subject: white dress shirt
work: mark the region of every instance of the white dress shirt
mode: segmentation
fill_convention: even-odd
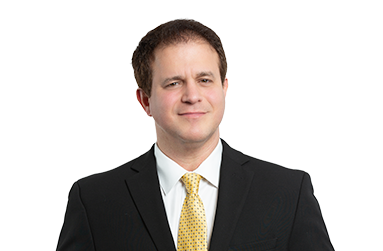
[[[187,171],[160,151],[156,143],[154,152],[157,164],[157,169],[162,196],[164,203],[168,221],[175,245],[177,248],[178,230],[180,217],[183,203],[187,193],[185,186],[181,180],[181,178]],[[217,201],[220,169],[222,157],[222,144],[220,140],[216,147],[209,156],[194,172],[199,174],[204,178],[200,180],[199,191],[199,195],[204,205],[207,225],[207,244],[209,245],[215,216]]]

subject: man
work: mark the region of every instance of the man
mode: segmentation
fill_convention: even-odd
[[[233,149],[219,137],[219,125],[224,114],[225,98],[228,87],[226,58],[219,38],[212,30],[193,20],[176,20],[164,24],[151,31],[142,39],[133,55],[133,68],[138,85],[137,98],[147,114],[154,118],[158,142],[147,153],[113,170],[76,181],[71,190],[66,215],[57,250],[146,250],[209,250],[213,251],[232,250],[266,250],[291,251],[334,250],[330,242],[308,174],[301,171],[291,170],[247,156]]]

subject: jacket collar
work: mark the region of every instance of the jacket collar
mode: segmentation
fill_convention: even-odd
[[[223,146],[223,152],[218,197],[217,208],[210,245],[210,251],[215,251],[228,250],[231,238],[235,230],[235,227],[244,205],[251,185],[254,173],[244,168],[244,165],[249,161],[249,157],[231,148],[226,142],[222,140]]]
[[[156,163],[154,155],[154,147],[152,147],[150,151],[138,158],[131,168],[138,173],[127,179],[126,178],[126,183],[143,221],[146,226],[153,241],[158,250],[176,251],[168,222],[167,220],[165,208],[162,200],[159,182],[156,167]]]

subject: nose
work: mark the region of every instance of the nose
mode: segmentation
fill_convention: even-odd
[[[186,103],[193,104],[200,102],[202,98],[200,91],[196,83],[192,82],[188,82],[184,87],[184,91],[182,97],[182,102]]]

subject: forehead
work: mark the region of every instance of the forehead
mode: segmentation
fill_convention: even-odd
[[[178,69],[188,67],[208,67],[208,66],[216,68],[218,71],[219,65],[219,58],[218,54],[212,46],[207,42],[203,40],[191,41],[174,44],[166,45],[161,46],[155,50],[153,54],[152,67],[153,73],[168,68]]]

